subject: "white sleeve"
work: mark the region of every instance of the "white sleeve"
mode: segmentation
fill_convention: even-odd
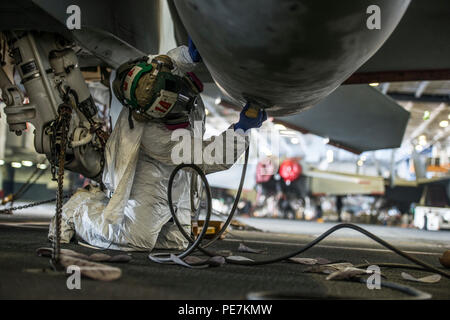
[[[182,129],[182,131],[170,131],[166,129],[162,125],[154,123],[150,126],[145,126],[142,142],[142,149],[145,154],[154,159],[162,163],[175,166],[182,162],[187,163],[195,163],[207,174],[228,169],[232,166],[245,151],[248,146],[248,138],[234,131],[231,126],[219,135],[207,140],[203,140],[202,136],[196,137],[193,132],[187,129]],[[182,159],[186,161],[178,161]]]
[[[189,52],[188,46],[182,45],[171,50],[166,54],[171,58],[174,63],[174,70],[171,71],[176,75],[183,76],[187,72],[193,71],[197,63],[193,62]],[[148,63],[150,63],[153,58],[158,55],[149,55]]]
[[[190,55],[188,47],[184,45],[183,45],[169,51],[167,54],[173,61],[175,65],[175,69],[172,72],[181,76],[185,74],[187,72],[193,71],[196,65],[197,65],[192,59]]]

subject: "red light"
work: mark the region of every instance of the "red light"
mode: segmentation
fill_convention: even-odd
[[[289,159],[285,159],[280,166],[279,173],[285,182],[291,182],[295,180],[300,176],[302,172],[302,168],[300,164],[297,161]]]

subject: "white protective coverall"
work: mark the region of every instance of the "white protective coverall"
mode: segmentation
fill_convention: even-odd
[[[167,196],[169,176],[176,166],[171,158],[171,154],[178,141],[171,141],[172,131],[159,121],[142,122],[134,121],[134,128],[130,129],[128,120],[129,108],[123,108],[106,146],[105,155],[105,166],[103,174],[103,181],[108,190],[113,192],[111,199],[99,188],[91,188],[91,190],[79,189],[63,207],[61,227],[61,243],[68,243],[75,234],[89,244],[97,247],[128,251],[141,250],[150,250],[154,248],[185,249],[188,244],[174,222],[170,221],[171,217]],[[176,176],[173,186],[173,195],[174,205],[177,209],[177,216],[186,231],[190,232],[191,213],[190,208],[190,191],[191,173],[183,170]],[[198,106],[190,115],[190,126],[185,129],[192,131],[191,145],[195,143],[195,139],[199,140],[204,149],[212,141],[202,141],[205,126],[193,126],[194,121],[205,121],[205,113],[203,103],[199,97]],[[186,46],[181,46],[168,52],[175,65],[175,73],[180,75],[192,70],[195,65],[192,61]],[[225,132],[215,138],[223,139],[223,154],[225,159],[226,152],[233,152],[233,162],[239,158],[247,146],[247,140],[234,138],[231,146],[226,147]],[[199,165],[206,174],[227,169],[233,165],[223,160],[223,164]],[[53,239],[55,232],[55,218],[53,218],[49,230],[49,240]],[[194,129],[203,131],[194,135]],[[191,155],[193,164],[194,151]]]

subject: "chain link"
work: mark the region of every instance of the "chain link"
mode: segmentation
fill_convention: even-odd
[[[64,168],[66,157],[66,150],[68,143],[68,133],[72,114],[72,110],[70,106],[66,104],[61,104],[58,110],[59,115],[56,129],[59,129],[60,139],[59,144],[58,163],[57,184],[58,182],[56,198],[55,227],[55,236],[52,244],[53,250],[51,260],[52,267],[56,270],[60,270],[60,251],[61,229],[61,221],[63,201]]]
[[[60,136],[59,145],[58,160],[57,183],[58,184],[57,189],[56,198],[35,202],[29,204],[3,209],[0,210],[0,214],[12,214],[13,211],[29,208],[56,201],[55,223],[56,221],[55,230],[55,236],[52,243],[53,249],[52,257],[50,262],[55,270],[59,270],[60,266],[59,262],[60,256],[61,224],[62,208],[64,199],[71,197],[71,194],[67,195],[63,195],[64,169],[66,154],[66,150],[68,143],[68,135],[72,114],[72,110],[70,106],[66,104],[61,104],[58,110],[58,118],[52,127],[52,132],[55,142],[52,148],[57,148],[58,144],[56,137]],[[55,164],[52,160],[52,168]]]
[[[8,208],[2,209],[0,210],[0,214],[12,214],[13,211],[16,211],[25,209],[30,208],[44,204],[51,203],[56,201],[56,198],[40,201],[34,202],[24,205]],[[62,197],[65,199],[66,199],[71,197],[71,193],[70,195],[66,195]]]

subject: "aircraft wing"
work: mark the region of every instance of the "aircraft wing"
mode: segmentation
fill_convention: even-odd
[[[393,100],[369,85],[346,85],[340,87],[314,107],[295,115],[283,117],[276,117],[274,121],[305,133],[310,133],[329,138],[332,144],[356,153],[373,150],[400,147],[410,114]]]

